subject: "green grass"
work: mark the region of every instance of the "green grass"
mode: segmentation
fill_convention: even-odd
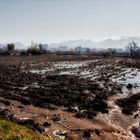
[[[0,140],[54,140],[53,138],[49,138],[36,132],[32,131],[32,130],[20,125],[14,123],[6,120],[0,120]]]

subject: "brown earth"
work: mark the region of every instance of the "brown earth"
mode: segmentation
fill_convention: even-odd
[[[8,109],[12,114],[13,112],[15,118],[17,118],[19,123],[24,120],[31,119],[37,124],[39,124],[43,127],[42,132],[47,135],[54,135],[54,131],[57,130],[66,131],[66,139],[74,139],[78,140],[82,139],[97,140],[116,140],[120,139],[127,140],[136,139],[129,135],[128,132],[127,127],[131,126],[134,121],[129,123],[129,121],[132,116],[128,117],[123,114],[113,113],[110,118],[112,122],[108,122],[107,118],[111,108],[108,103],[108,101],[112,96],[116,96],[118,93],[122,95],[122,87],[119,85],[111,81],[111,76],[116,76],[123,72],[123,68],[129,67],[123,63],[125,58],[108,58],[104,59],[91,56],[82,55],[78,56],[48,55],[43,55],[39,56],[32,56],[18,57],[12,56],[4,57],[0,57],[0,103],[1,109]],[[93,81],[89,78],[83,78],[78,75],[61,75],[60,73],[64,71],[72,71],[77,69],[75,67],[71,68],[67,68],[63,67],[61,69],[54,67],[54,63],[58,64],[62,62],[85,62],[88,61],[92,61],[87,65],[83,65],[78,67],[79,73],[80,73],[86,70],[97,72]],[[53,71],[46,71],[41,74],[41,70],[46,69],[53,69]],[[40,70],[40,72],[33,72],[30,70]],[[44,126],[43,125],[46,121],[48,126]],[[10,117],[5,118],[9,119]]]

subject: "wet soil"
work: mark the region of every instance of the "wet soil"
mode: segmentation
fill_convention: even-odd
[[[139,69],[134,67],[130,68],[124,62],[126,58],[98,58],[91,56],[67,56],[45,55],[40,56],[10,57],[0,57],[0,100],[1,112],[0,110],[1,117],[15,121],[20,124],[24,125],[47,135],[54,135],[58,137],[64,137],[67,139],[93,139],[98,140],[107,139],[114,140],[120,138],[125,140],[130,139],[135,139],[139,134],[135,135],[134,130],[131,133],[131,128],[139,122],[139,84],[138,80],[126,80],[135,78]],[[129,83],[133,85],[131,90],[126,88]],[[129,78],[128,72],[132,76]],[[122,77],[127,82],[123,82]]]

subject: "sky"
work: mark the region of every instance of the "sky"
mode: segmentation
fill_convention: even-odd
[[[70,40],[84,39],[95,40],[99,40],[107,38],[117,38],[123,36],[140,36],[140,0],[0,0],[0,43],[9,42],[21,42],[26,44],[32,41],[44,43],[49,43],[60,42]]]

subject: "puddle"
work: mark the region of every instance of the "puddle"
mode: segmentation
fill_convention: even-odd
[[[137,69],[133,70],[135,69],[127,69],[127,70],[119,75],[122,75],[117,78],[113,78],[112,81],[117,83],[118,84],[122,85],[123,88],[122,89],[124,94],[131,93],[129,92],[134,93],[140,92],[140,71]],[[126,88],[126,87],[128,84],[132,84],[133,86],[132,90],[131,91]]]
[[[91,65],[94,65],[95,62],[98,62],[98,60],[90,60],[92,61],[76,62],[63,62],[56,64],[54,64],[54,67],[58,69],[59,70],[60,70],[59,74],[62,75],[75,75],[80,77],[80,78],[93,80],[96,79],[98,74],[99,74],[97,69],[98,69],[98,67],[95,69],[90,69],[89,65],[93,64]],[[86,68],[83,68],[84,67]]]
[[[53,71],[55,69],[50,69],[47,68],[43,69],[39,69],[41,70],[37,69],[30,70],[31,73],[40,74],[45,74],[47,72]]]
[[[68,62],[70,63],[66,62],[60,62],[56,64],[54,64],[54,67],[57,69],[66,69],[64,68],[69,69],[71,69],[81,67],[86,65],[85,61],[84,63],[82,62],[77,63],[79,62]]]
[[[94,63],[100,61],[98,60],[90,60],[86,61],[79,61],[75,62],[75,61],[64,62],[54,63],[54,67],[57,69],[72,69],[81,67],[86,66],[91,63],[94,62]]]

